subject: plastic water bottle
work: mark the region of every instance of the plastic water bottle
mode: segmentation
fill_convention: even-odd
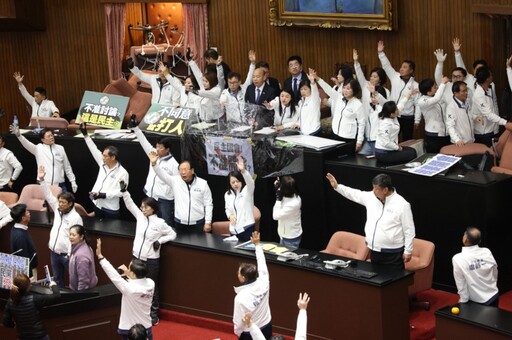
[[[18,116],[14,115],[13,120],[13,125],[17,127],[19,126],[19,122],[17,117]]]

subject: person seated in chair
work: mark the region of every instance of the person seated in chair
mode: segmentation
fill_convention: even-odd
[[[485,305],[498,306],[499,292],[497,285],[498,271],[496,261],[488,248],[480,247],[481,233],[479,229],[475,227],[468,227],[464,233],[462,240],[463,246],[461,252],[453,256],[452,260],[453,268],[453,273],[459,296],[459,303],[465,303],[470,301]]]

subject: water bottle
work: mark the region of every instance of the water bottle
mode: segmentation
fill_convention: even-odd
[[[13,120],[13,125],[16,127],[20,126],[19,125],[19,123],[18,119],[16,115],[14,115]]]

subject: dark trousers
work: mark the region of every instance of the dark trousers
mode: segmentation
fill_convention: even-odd
[[[272,336],[272,322],[269,322],[268,324],[260,328],[261,331],[266,339],[270,339]],[[239,337],[240,340],[252,340],[252,338],[249,332],[242,332],[240,336]]]
[[[240,242],[244,242],[249,241],[252,234],[255,229],[255,225],[254,224],[249,227],[245,229],[242,233],[236,234],[236,236]]]
[[[199,223],[192,225],[188,225],[180,223],[179,222],[175,220],[174,228],[178,233],[189,232],[203,232],[205,222],[203,220]]]
[[[433,136],[425,134],[424,138],[425,146],[425,151],[428,153],[439,153],[441,148],[447,145],[451,144],[449,136],[441,137],[437,136]]]
[[[488,133],[486,134],[476,134],[474,135],[475,139],[475,143],[479,143],[484,144],[489,147],[492,147],[492,143],[493,139],[496,135],[493,133]]]
[[[159,291],[158,287],[159,277],[159,259],[149,259],[146,261],[147,271],[148,269],[147,277],[154,281],[155,285],[154,293],[150,313],[153,324],[158,320],[159,314]]]
[[[64,287],[64,275],[68,272],[69,264],[69,259],[67,258],[67,254],[58,254],[52,251],[51,252],[51,264],[53,273],[53,277],[58,286],[62,288]]]
[[[101,219],[99,220],[108,219],[119,219],[120,217],[120,212],[103,208],[100,209],[95,206],[94,209],[95,213],[95,217]]]
[[[168,200],[159,198],[158,201],[160,210],[159,215],[162,219],[164,219],[167,224],[172,227],[174,226],[174,209],[175,205],[174,200]]]
[[[371,251],[371,261],[372,263],[385,265],[389,268],[393,268],[397,270],[404,270],[405,268],[403,258],[403,251],[390,253],[383,252]]]
[[[401,116],[403,117],[398,117],[398,119],[400,126],[400,134],[401,138],[399,140],[400,142],[408,140],[413,139],[414,123],[414,116]]]
[[[386,165],[390,165],[403,164],[409,162],[417,157],[416,150],[410,147],[403,147],[402,151],[394,151],[382,152],[377,149],[375,151],[375,156],[378,161]]]

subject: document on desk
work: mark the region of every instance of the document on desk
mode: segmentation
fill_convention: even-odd
[[[254,134],[261,134],[268,135],[276,133],[276,130],[270,127],[265,127],[256,131],[254,131]]]
[[[443,154],[437,154],[421,165],[408,171],[411,173],[431,177],[442,172],[442,171],[446,170],[455,164],[460,161],[461,157],[452,156]]]
[[[199,122],[201,123],[196,123],[191,125],[191,127],[196,129],[201,130],[209,129],[211,127],[216,125],[216,123]]]
[[[307,135],[293,135],[289,136],[279,136],[275,139],[282,141],[304,147],[311,148],[317,150],[323,150],[341,145],[346,142],[341,141],[333,140],[325,138]]]
[[[242,125],[232,129],[231,130],[232,134],[234,132],[243,132],[247,131],[251,129],[251,126],[246,125]]]

